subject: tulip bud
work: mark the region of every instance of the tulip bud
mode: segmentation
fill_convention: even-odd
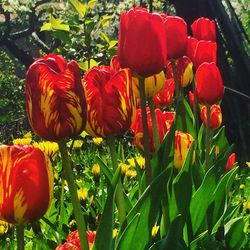
[[[84,91],[81,81],[81,76],[79,67],[75,61],[72,61],[67,64],[63,57],[58,55],[50,54],[49,55],[39,58],[29,67],[26,76],[26,106],[28,118],[31,126],[35,133],[44,139],[56,142],[73,137],[81,133],[85,126],[86,120],[86,109],[87,109]]]
[[[162,18],[159,14],[155,13],[150,13],[145,9],[138,7],[134,7],[136,8],[132,8],[127,12],[121,14],[119,34],[118,49],[118,57],[122,68],[129,68],[140,76],[145,77],[151,76],[157,74],[162,71],[167,57],[167,53],[165,29]]]
[[[86,129],[87,133],[94,137],[103,137],[121,135],[129,129],[134,118],[135,112],[135,99],[132,88],[131,73],[129,69],[123,69],[118,72],[109,66],[101,66],[99,67],[94,67],[88,71],[83,80],[84,86],[85,84],[88,107],[88,115]]]
[[[168,58],[176,59],[184,55],[186,50],[187,42],[187,25],[185,21],[181,17],[175,16],[167,16],[166,14],[164,23],[166,31],[167,43],[167,52]]]
[[[175,141],[174,160],[174,167],[178,169],[181,169],[184,163],[190,147],[193,141],[193,137],[188,133],[185,133],[180,131],[176,131],[175,134]]]
[[[236,155],[235,153],[232,153],[229,157],[226,164],[225,169],[228,171],[230,171],[233,167],[235,163]]]
[[[216,31],[215,22],[214,20],[210,20],[207,18],[201,17],[193,22],[191,26],[192,31],[193,33],[193,37],[197,38],[198,40],[202,40],[215,42],[216,40]]]
[[[0,219],[13,224],[21,224],[35,221],[41,218],[46,212],[51,202],[53,194],[53,176],[51,164],[48,156],[39,149],[32,146],[11,146],[1,145],[0,148]]]
[[[224,94],[224,88],[222,78],[219,70],[215,63],[202,63],[204,64],[200,65],[196,72],[196,94],[198,103],[206,105],[212,105],[221,100]]]
[[[220,127],[222,122],[222,116],[221,109],[219,105],[218,105],[215,104],[210,107],[210,124],[209,124],[211,129],[216,129]],[[203,123],[206,127],[207,119],[207,106],[203,105],[200,110],[200,115]]]
[[[192,91],[189,91],[188,95],[189,93],[189,103],[192,109],[194,106],[194,95]]]

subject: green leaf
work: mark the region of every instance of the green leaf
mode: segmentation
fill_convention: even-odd
[[[90,0],[89,2],[88,0],[87,7],[90,8],[94,8],[97,3],[97,0]]]
[[[225,240],[227,249],[232,250],[236,250],[241,249],[241,247],[244,243],[245,236],[244,229],[244,224],[245,226],[244,220],[242,217],[238,217],[238,218],[233,219],[226,224],[225,227]]]
[[[207,211],[208,207],[212,201],[212,197],[216,184],[215,178],[216,166],[214,166],[210,168],[206,174],[202,183],[198,190],[195,192],[191,200],[190,207],[190,212],[191,220],[192,224],[193,234],[196,234],[198,230],[204,221]]]
[[[133,208],[129,213],[127,217],[128,223],[130,223],[136,215],[136,214],[140,214],[140,218],[135,232],[134,232],[132,241],[129,249],[144,249],[149,242],[151,238],[151,231],[156,219],[157,215],[159,212],[159,208],[164,187],[164,183],[166,183],[169,174],[167,173],[171,171],[164,170],[160,175],[155,178],[152,182],[146,189],[138,201]],[[128,248],[123,249],[127,250]]]
[[[80,68],[85,71],[87,71],[91,68],[95,66],[98,66],[99,63],[98,62],[91,58],[92,59],[81,62],[78,63]]]
[[[119,180],[121,172],[120,167],[118,167],[112,179],[111,185],[109,191],[108,189],[108,194],[105,205],[104,209],[97,231],[94,243],[94,245],[93,249],[96,250],[102,249],[103,250],[108,250],[112,249],[113,239],[112,235],[114,218],[114,200],[116,192],[116,188]]]
[[[97,157],[96,155],[95,160],[100,166],[101,170],[109,182],[111,184],[113,176],[113,174],[111,170],[109,168],[98,155]]]
[[[74,7],[80,16],[80,17],[84,17],[86,13],[87,9],[87,7],[83,4],[77,0],[70,0],[70,2]]]
[[[214,135],[213,140],[213,144],[217,146],[219,148],[219,152],[226,150],[229,146],[228,140],[227,139],[225,135],[225,126],[224,126],[217,132],[218,133]]]
[[[182,231],[181,227],[182,221],[182,216],[180,215],[178,215],[173,221],[170,226],[168,233],[166,237],[160,241],[156,243],[151,247],[150,246],[149,250],[164,250],[168,249],[175,250],[181,249],[180,246],[180,240],[182,236]]]
[[[133,243],[133,238],[137,228],[140,217],[140,214],[136,214],[134,217],[125,229],[122,234],[119,238],[118,242],[117,243],[117,247],[114,248],[117,250],[121,250],[132,249],[131,247],[132,241]]]
[[[50,15],[50,22],[48,23],[43,24],[43,25],[40,30],[40,31],[51,30],[59,30],[68,31],[70,30],[69,25],[63,24],[61,23],[65,20],[57,19],[56,19],[52,16],[54,15]]]

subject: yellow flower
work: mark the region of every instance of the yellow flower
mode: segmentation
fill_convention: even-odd
[[[215,146],[214,151],[216,158],[218,156],[219,152],[219,146]]]
[[[79,135],[84,138],[89,135],[86,131],[84,131]]]
[[[123,163],[119,163],[119,167],[121,168],[121,173],[124,175],[126,175],[127,171],[128,171],[129,167],[127,164]]]
[[[143,156],[139,155],[136,156],[136,161],[141,169],[145,169],[145,158]]]
[[[113,228],[112,236],[113,234],[113,239],[116,238],[117,234],[118,236],[118,231],[116,227],[114,230]]]
[[[155,237],[157,234],[160,226],[158,225],[154,225],[151,232],[152,237]]]
[[[49,156],[52,157],[56,154],[59,150],[58,144],[55,142],[47,141],[44,141],[40,142],[34,142],[32,145],[35,147],[40,149]]]
[[[250,201],[246,201],[244,204],[244,208],[248,211],[250,211]]]
[[[32,138],[32,135],[30,131],[28,132],[22,136],[24,137],[22,138]]]
[[[100,165],[97,163],[93,165],[92,168],[92,173],[95,175],[93,176],[98,176],[100,173]]]
[[[92,138],[92,139],[95,145],[99,145],[103,142],[103,138],[101,137],[96,137]]]
[[[241,190],[245,188],[245,185],[243,184],[241,184],[239,188],[241,189]]]
[[[250,162],[246,162],[246,164],[250,169]]]
[[[135,159],[134,158],[130,158],[127,160],[129,164],[131,167],[135,167],[136,166],[135,163]]]
[[[85,200],[88,196],[88,189],[86,188],[80,188],[82,189],[78,189],[77,192],[79,200]]]
[[[81,140],[75,140],[73,144],[73,148],[76,149],[80,149],[82,147],[83,143],[83,141]]]
[[[13,139],[13,145],[30,145],[32,140],[32,138],[15,138],[17,139]]]
[[[5,234],[8,230],[11,225],[12,224],[8,224],[7,222],[0,220],[0,235]]]
[[[137,176],[137,172],[134,170],[128,169],[130,170],[126,171],[126,176],[131,178],[135,178]]]

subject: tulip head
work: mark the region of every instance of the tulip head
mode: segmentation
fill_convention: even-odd
[[[193,22],[191,26],[193,37],[197,38],[198,40],[202,40],[215,42],[216,40],[216,30],[215,21],[207,18],[201,17]]]
[[[175,85],[174,78],[170,78],[165,80],[165,84],[161,91],[157,93],[157,94],[153,96],[153,101],[155,106],[158,107],[167,107],[171,106],[173,100],[175,89]]]
[[[174,167],[177,169],[181,169],[184,163],[190,147],[193,141],[193,137],[188,133],[185,133],[180,131],[176,131],[175,134],[175,141],[174,160]]]
[[[170,59],[176,59],[184,55],[186,50],[187,42],[187,25],[185,21],[181,17],[175,16],[167,16],[166,14],[164,23],[166,31],[167,43],[167,57]]]
[[[210,124],[209,124],[211,129],[216,129],[220,127],[222,122],[222,114],[220,106],[216,104],[215,104],[210,107]],[[200,110],[200,115],[203,123],[206,127],[207,119],[207,106],[203,105]]]
[[[235,163],[236,155],[235,153],[232,153],[229,157],[226,164],[225,169],[228,171],[230,171],[233,167]]]
[[[39,219],[44,215],[48,208],[52,199],[53,193],[53,176],[51,164],[48,156],[41,150],[32,146],[11,146],[1,145],[0,148],[0,219],[13,224],[21,224],[35,221]]]
[[[196,72],[196,87],[195,91],[196,91],[197,102],[204,105],[212,105],[221,100],[224,94],[224,88],[222,78],[219,70],[215,63],[202,63],[204,64],[200,65]]]
[[[26,76],[26,108],[29,121],[31,126],[35,133],[44,139],[57,142],[77,135],[81,133],[85,126],[86,120],[86,112],[87,108],[84,90],[81,81],[81,77],[80,70],[76,62],[72,61],[67,64],[63,57],[58,55],[50,54],[49,55],[39,58],[29,67]]]
[[[194,108],[194,93],[191,91],[189,91],[188,95],[190,107],[193,108]]]
[[[167,55],[166,40],[165,30],[162,17],[156,13],[150,13],[145,9],[138,7],[134,7],[136,8],[132,8],[127,12],[121,14],[119,34],[118,49],[118,57],[122,68],[130,68],[134,72],[135,72],[142,77],[146,77],[154,75],[162,71],[163,67],[164,67]]]
[[[193,37],[188,37],[187,48],[186,55],[190,58],[193,63],[194,68],[197,69],[202,63],[206,62],[210,63],[211,62],[215,62],[216,64],[217,58],[217,45],[215,42],[209,41],[200,40],[200,41]]]
[[[83,80],[83,84],[85,85],[88,107],[88,115],[86,129],[87,133],[94,137],[103,137],[120,135],[126,132],[130,127],[135,115],[135,99],[132,88],[132,79],[130,69],[123,69],[118,72],[109,66],[101,66],[99,67],[94,67],[88,71]]]

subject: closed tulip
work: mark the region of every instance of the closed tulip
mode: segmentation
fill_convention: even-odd
[[[118,57],[122,68],[129,68],[140,76],[145,77],[151,76],[161,72],[165,64],[167,54],[166,39],[165,30],[162,17],[156,13],[150,13],[145,9],[138,7],[134,7],[136,8],[131,8],[126,14],[125,12],[121,14],[119,35],[118,48]]]
[[[175,134],[175,141],[174,160],[174,167],[178,169],[181,169],[184,163],[190,147],[193,141],[193,137],[188,133],[185,133],[180,131],[176,131]]]
[[[163,88],[160,92],[153,96],[153,101],[155,106],[158,107],[167,107],[171,106],[173,99],[175,89],[175,85],[174,78],[170,78],[165,80],[165,84]]]
[[[215,21],[207,18],[201,17],[193,22],[191,26],[193,37],[197,38],[199,40],[203,40],[215,42],[216,40],[216,30]]]
[[[29,68],[26,75],[26,106],[28,118],[31,126],[35,133],[44,139],[56,142],[76,136],[82,132],[86,123],[86,112],[87,108],[84,91],[81,81],[81,77],[80,70],[76,62],[72,61],[67,64],[63,57],[58,55],[50,54],[48,55],[37,59]]]
[[[184,55],[186,51],[187,41],[187,25],[185,21],[181,17],[175,16],[167,16],[166,14],[164,23],[166,31],[167,43],[167,57],[170,59],[176,59],[183,56]]]
[[[88,115],[86,129],[87,133],[95,137],[103,137],[121,135],[129,129],[134,118],[135,112],[135,99],[132,88],[132,79],[130,69],[123,69],[118,72],[111,67],[107,66],[101,66],[99,67],[94,67],[88,71],[83,80],[83,84],[85,85],[88,107]]]
[[[210,128],[212,129],[216,129],[220,127],[222,122],[222,114],[220,106],[216,104],[215,104],[210,107]],[[204,106],[202,106],[200,110],[200,115],[203,123],[206,127],[207,119],[207,108],[204,104]]]
[[[175,62],[176,71],[178,80],[179,86],[184,88],[184,87],[188,86],[192,82],[194,74],[193,73],[193,65],[192,60],[185,56],[178,58]],[[173,72],[172,66],[170,62],[167,65],[167,72],[168,76],[173,77],[174,77]]]
[[[196,94],[198,103],[205,105],[212,105],[221,100],[224,94],[224,88],[222,78],[219,70],[215,63],[202,63],[204,64],[200,65],[196,72]]]
[[[193,37],[188,37],[187,47],[187,51],[186,53],[193,63],[194,68],[197,69],[202,63],[206,62],[210,63],[211,62],[215,62],[216,64],[217,58],[217,45],[215,42],[209,41],[200,40],[200,41]]]
[[[164,138],[164,137],[169,130],[173,121],[174,117],[171,111],[171,115],[167,115],[159,109],[155,109],[155,113],[157,126],[159,135],[160,142],[162,142]],[[136,117],[131,127],[131,130],[134,134],[134,145],[139,148],[143,150],[143,131],[142,118],[141,109],[137,109],[136,113]],[[147,115],[148,127],[150,144],[150,148],[151,152],[154,152],[156,148],[155,149],[155,144],[153,138],[153,129],[150,111],[148,107],[147,109]]]
[[[194,108],[194,93],[191,91],[189,91],[188,95],[190,107],[193,108]]]
[[[225,168],[228,172],[229,171],[233,168],[235,163],[236,155],[235,153],[232,153],[229,157],[226,164]]]
[[[41,218],[47,210],[50,204],[53,194],[53,176],[51,164],[48,156],[39,149],[32,146],[11,146],[1,145],[0,148],[0,219],[13,224],[21,224],[35,221]]]

